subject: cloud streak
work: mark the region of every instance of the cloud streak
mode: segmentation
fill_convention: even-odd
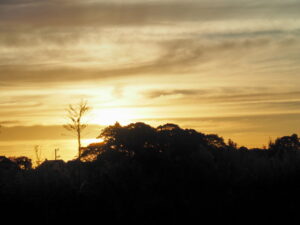
[[[53,56],[57,50],[52,50],[52,54],[45,56],[45,63],[41,62],[37,63],[40,59],[39,55],[32,59],[33,64],[23,63],[18,63],[18,61],[2,59],[3,66],[0,65],[0,76],[3,83],[18,83],[22,82],[35,83],[67,82],[71,81],[92,80],[96,79],[103,80],[113,79],[119,77],[154,75],[173,74],[183,75],[188,72],[195,72],[199,66],[205,66],[211,62],[220,63],[226,70],[226,64],[236,63],[244,59],[249,59],[248,64],[251,63],[252,58],[257,56],[258,49],[263,49],[269,52],[282,50],[288,53],[288,50],[294,51],[299,48],[300,44],[296,39],[286,39],[275,40],[268,38],[259,38],[255,39],[247,39],[218,42],[220,41],[205,42],[194,39],[178,39],[160,42],[155,44],[160,50],[160,54],[156,56],[156,59],[139,63],[129,62],[128,64],[105,68],[92,62],[98,59],[91,57],[91,62],[82,62],[76,65],[76,61],[70,64],[65,64],[63,55],[56,58],[57,63],[47,63]],[[289,62],[294,62],[295,68],[299,67],[297,63],[297,58],[291,59],[286,56],[285,60]],[[276,57],[273,63],[271,58],[268,63],[263,62],[263,67],[268,65],[278,64]],[[257,60],[253,66],[259,70],[262,65]],[[267,60],[263,54],[262,59]],[[237,70],[240,66],[235,67]],[[70,56],[75,54],[70,53]]]
[[[6,0],[1,2],[2,6],[0,10],[0,21],[11,24],[25,24],[33,26],[108,26],[141,25],[163,23],[170,23],[186,21],[202,21],[239,19],[260,18],[268,18],[289,17],[298,17],[298,13],[300,6],[299,2],[291,1],[284,4],[274,3],[267,1],[258,5],[254,4],[249,1],[240,2],[220,1],[213,3],[195,1],[181,2],[177,1],[161,2],[134,2],[130,3],[118,2],[109,3],[105,2],[97,2],[67,1],[13,1],[10,3]]]

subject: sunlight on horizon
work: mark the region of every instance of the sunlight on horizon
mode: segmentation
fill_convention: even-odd
[[[77,157],[78,148],[76,139],[72,140],[71,138],[67,140],[31,140],[25,141],[9,142],[11,141],[4,142],[0,142],[0,154],[8,157],[17,156],[15,157],[22,156],[26,156],[32,159],[34,164],[36,159],[35,152],[35,146],[38,146],[41,151],[43,160],[47,159],[52,161],[54,158],[54,150],[59,148],[58,154],[60,159],[66,161],[74,159]],[[102,142],[104,139],[96,139],[90,138],[92,139],[82,139],[82,146],[86,148],[89,144]]]
[[[90,117],[91,122],[95,124],[103,125],[107,126],[108,125],[112,125],[118,122],[122,125],[126,125],[133,122],[135,119],[139,119],[135,112],[131,109],[127,108],[107,108],[105,109],[97,109],[93,111],[91,116]]]
[[[93,138],[89,139],[82,139],[82,145],[83,147],[87,147],[89,144],[96,143],[100,143],[104,141],[102,138]]]

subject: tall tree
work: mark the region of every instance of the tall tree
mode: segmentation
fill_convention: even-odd
[[[80,161],[81,155],[81,138],[83,130],[87,127],[87,124],[82,121],[83,118],[90,109],[91,108],[87,105],[87,101],[82,101],[75,105],[69,105],[68,109],[67,110],[68,115],[69,123],[65,124],[64,127],[64,128],[73,133],[76,135],[78,144],[78,158]]]

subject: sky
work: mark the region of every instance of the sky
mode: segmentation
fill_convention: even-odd
[[[60,125],[66,123],[66,109],[69,104],[76,104],[82,99],[87,100],[92,109],[86,119],[91,125],[86,135],[86,139],[96,138],[103,127],[118,121],[122,124],[140,121],[156,126],[169,122],[178,124],[184,128],[192,128],[205,133],[216,133],[226,139],[231,138],[239,144],[251,147],[261,147],[277,137],[300,132],[300,13],[300,0],[166,0],[162,1],[150,0],[87,0],[83,1],[71,0],[0,0],[0,123],[2,127],[0,137],[0,154],[27,154],[22,149],[26,145],[27,152],[35,144],[43,143],[44,148],[53,148],[59,144],[48,145],[72,139]]]

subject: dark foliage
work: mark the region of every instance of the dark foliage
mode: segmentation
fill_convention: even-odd
[[[59,161],[46,161],[36,168],[31,170],[31,164],[23,164],[30,161],[23,159],[18,160],[0,157],[0,196],[3,215],[19,215],[13,219],[22,221],[30,216],[32,223],[49,224],[60,222],[90,224],[104,223],[115,224],[189,224],[221,222],[223,224],[298,224],[300,176],[300,144],[297,134],[279,138],[266,149],[254,149],[240,148],[231,140],[227,143],[218,135],[206,135],[190,129],[182,129],[174,124],[168,124],[155,128],[143,123],[137,123],[126,126],[117,125],[106,127],[100,135],[104,142],[92,144],[82,152],[81,161],[77,160],[67,162]]]

